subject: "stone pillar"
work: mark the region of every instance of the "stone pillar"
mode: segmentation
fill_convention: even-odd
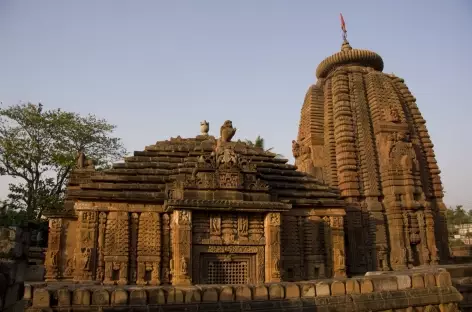
[[[281,261],[280,231],[281,219],[280,213],[276,212],[267,214],[264,221],[265,235],[266,240],[265,251],[265,282],[281,282],[281,274],[280,270],[281,266],[280,260]]]
[[[346,277],[345,254],[344,234],[343,217],[341,216],[330,216],[330,222],[332,239],[333,269],[333,275],[335,278],[342,277]]]
[[[137,279],[137,258],[138,230],[138,223],[139,217],[138,213],[132,213],[131,215],[130,238],[130,262],[129,279],[129,283],[132,284],[136,283]]]
[[[162,221],[162,265],[161,282],[164,284],[169,284],[171,281],[170,277],[171,277],[170,263],[171,257],[170,251],[171,247],[170,237],[171,233],[170,222],[170,217],[168,213],[163,214],[161,219]]]
[[[105,233],[106,225],[107,213],[102,211],[99,215],[98,239],[98,246],[97,251],[98,259],[97,264],[96,279],[99,281],[103,281],[105,268],[104,256],[105,240]]]
[[[62,226],[63,222],[62,218],[49,218],[49,225],[48,246],[45,259],[45,266],[46,272],[45,277],[46,281],[53,281],[59,279],[59,273],[61,248],[62,232]]]
[[[79,281],[90,280],[94,279],[95,268],[96,250],[98,215],[96,211],[78,211],[79,216],[77,230],[78,228],[75,255],[75,261],[74,280]]]
[[[172,228],[173,244],[173,276],[172,285],[192,285],[192,261],[191,263],[192,255],[192,214],[191,210],[174,210],[173,215],[173,224]]]

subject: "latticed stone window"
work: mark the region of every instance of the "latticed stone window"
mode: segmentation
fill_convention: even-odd
[[[208,273],[207,282],[210,284],[245,284],[249,282],[248,261],[224,261],[216,260],[208,262]]]

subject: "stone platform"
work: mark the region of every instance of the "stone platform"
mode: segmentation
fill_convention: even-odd
[[[360,278],[320,280],[291,283],[277,283],[254,285],[199,285],[187,287],[113,286],[106,286],[80,283],[80,284],[49,283],[26,285],[24,299],[29,301],[29,305],[26,311],[423,311],[439,311],[443,312],[458,311],[457,304],[462,300],[462,296],[452,284],[450,274],[442,268],[417,271],[412,270],[398,274],[371,275]]]

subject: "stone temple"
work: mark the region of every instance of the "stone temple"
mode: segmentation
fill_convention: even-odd
[[[66,208],[61,214],[49,215],[49,228],[45,283],[26,285],[24,294],[30,305],[28,311],[373,311],[429,311],[454,312],[463,297],[472,298],[472,277],[472,266],[453,267],[443,264],[449,261],[449,255],[442,188],[432,143],[414,98],[402,79],[383,73],[383,59],[375,52],[353,49],[345,39],[341,51],[325,59],[317,68],[317,83],[309,88],[302,107],[298,138],[292,142],[295,166],[269,152],[232,139],[237,131],[229,120],[220,127],[218,138],[209,134],[209,122],[200,123],[201,133],[192,138],[173,138],[150,145],[107,170],[97,171],[83,152],[79,153],[77,168],[72,172],[67,189]],[[461,304],[462,311],[472,311],[472,301]]]
[[[295,166],[286,164],[287,160],[275,158],[275,154],[237,142],[230,141],[236,130],[228,120],[222,127],[219,140],[205,133],[190,139],[177,138],[157,143],[103,172],[85,168],[76,170],[72,176],[68,189],[68,199],[73,205],[73,217],[52,217],[46,266],[48,280],[100,281],[104,284],[173,285],[212,284],[249,284],[345,276],[345,261],[343,221],[345,213],[344,204],[336,190],[321,184],[307,174],[295,170]]]
[[[421,265],[436,264],[441,260],[448,260],[448,246],[442,186],[431,140],[414,98],[401,78],[382,72],[384,64],[382,58],[374,52],[355,49],[345,40],[340,51],[321,62],[316,71],[318,82],[309,88],[303,104],[297,141],[293,141],[293,153],[299,170],[309,173],[326,184],[338,188],[347,205],[345,223],[348,271],[352,274],[375,270],[399,270]]]

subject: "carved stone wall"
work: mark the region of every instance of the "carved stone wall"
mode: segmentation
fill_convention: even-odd
[[[281,236],[281,254],[283,259],[282,270],[283,281],[297,281],[308,280],[331,277],[342,277],[346,276],[346,261],[344,237],[344,226],[343,221],[344,211],[333,209],[304,209],[298,208],[282,215]]]

